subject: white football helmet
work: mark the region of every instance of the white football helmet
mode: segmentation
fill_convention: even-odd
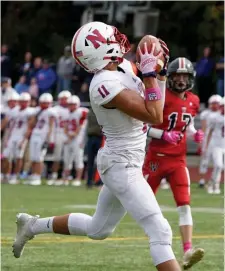
[[[19,98],[20,101],[30,101],[31,99],[31,97],[29,93],[22,93]]]
[[[74,95],[70,96],[72,97],[69,97],[67,102],[69,103],[67,104],[76,104],[79,108],[80,104],[80,100],[78,96]]]
[[[51,103],[53,100],[53,98],[51,94],[47,93],[43,93],[39,98],[39,102],[42,103]]]
[[[91,22],[82,26],[75,34],[72,41],[71,48],[72,54],[77,63],[87,71],[93,73],[103,69],[109,62],[116,62],[121,63],[123,59],[123,55],[130,50],[130,44],[126,36],[126,35],[120,33],[117,28],[106,24],[101,22]]]
[[[220,104],[220,106],[225,106],[225,97],[221,97]]]
[[[18,101],[20,99],[20,95],[18,93],[14,92],[11,92],[13,93],[9,93],[11,94],[7,96],[7,101]]]
[[[58,95],[58,99],[65,98],[69,98],[71,95],[70,91],[66,90],[61,91]]]
[[[220,102],[222,98],[220,95],[216,94],[214,95],[213,95],[209,98],[208,102],[209,104],[212,103],[220,103]]]

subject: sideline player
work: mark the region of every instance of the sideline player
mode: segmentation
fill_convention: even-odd
[[[39,109],[38,107],[36,115],[32,121],[35,125],[32,131],[29,148],[30,154],[30,159],[32,163],[32,174],[29,181],[27,183],[31,185],[41,185],[41,176],[43,161],[47,151],[47,146],[54,144],[54,137],[53,132],[52,134],[55,118],[55,113],[52,108],[52,104],[53,98],[51,94],[47,93],[43,93],[39,98]]]
[[[190,179],[188,170],[186,166],[186,136],[191,137],[195,142],[200,143],[203,138],[203,132],[200,130],[196,131],[193,124],[193,117],[197,114],[199,106],[199,98],[191,92],[194,84],[194,71],[192,63],[187,58],[179,57],[170,63],[167,74],[168,86],[166,92],[166,96],[163,114],[163,123],[159,125],[154,126],[150,129],[148,134],[153,138],[149,145],[143,168],[143,173],[155,194],[162,179],[166,178],[170,185],[174,198],[176,202],[179,215],[179,223],[183,246],[184,251],[183,264],[184,269],[187,269],[199,261],[200,261],[204,254],[204,249],[192,249],[192,230],[193,226],[190,204]]]
[[[66,139],[64,132],[65,125],[68,118],[69,110],[68,112],[67,104],[68,106],[67,101],[71,94],[68,90],[64,90],[58,94],[58,105],[54,106],[53,109],[55,111],[56,115],[54,131],[56,135],[54,153],[53,152],[54,162],[52,168],[52,174],[51,179],[47,181],[48,186],[49,185],[59,185],[61,181],[57,181],[58,177],[58,172],[60,164],[61,159],[62,161],[63,150]]]
[[[29,107],[30,100],[31,98],[29,93],[22,93],[19,98],[19,107],[17,111],[13,111],[13,117],[15,120],[13,127],[11,130],[7,144],[7,146],[2,154],[8,159],[8,163],[11,164],[12,160],[16,159],[14,171],[9,181],[9,184],[18,184],[18,180],[17,178],[22,168],[23,162],[24,153],[27,145],[31,130],[30,129],[30,120],[32,116],[36,113],[33,108]],[[9,165],[8,169],[12,167]]]
[[[209,131],[207,135],[206,142],[206,146],[205,150],[207,150],[212,143],[213,149],[212,148],[213,169],[211,177],[211,181],[208,184],[207,190],[209,194],[220,194],[221,192],[220,187],[220,183],[222,170],[224,170],[224,165],[225,143],[225,139],[224,141],[225,134],[224,121],[225,123],[224,110],[225,102],[225,98],[223,97],[220,102],[220,108],[219,113],[218,111],[216,115],[212,115],[209,122]]]
[[[4,108],[4,112],[1,112],[4,116],[2,120],[1,121],[1,132],[4,131],[4,134],[1,141],[1,149],[3,150],[7,147],[7,143],[10,135],[15,123],[16,114],[15,113],[19,108],[18,104],[19,98],[19,94],[15,93],[17,92],[12,92],[7,98],[7,107]],[[5,158],[3,153],[3,157],[1,167],[1,178],[2,182],[8,182],[10,178],[10,171],[11,173],[10,163],[7,158]]]
[[[145,153],[146,137],[146,123],[158,124],[162,122],[163,114],[163,103],[165,92],[165,81],[157,80],[155,68],[159,57],[164,53],[161,52],[155,56],[155,44],[148,50],[146,45],[142,53],[138,47],[140,58],[139,69],[144,77],[143,81],[146,89],[144,89],[141,80],[129,71],[122,68],[119,64],[124,60],[123,55],[130,50],[130,44],[125,35],[120,33],[117,28],[98,22],[92,22],[82,26],[75,34],[72,43],[72,53],[78,64],[90,72],[95,73],[89,88],[91,105],[106,137],[106,142],[104,146],[98,153],[97,164],[99,173],[104,184],[99,195],[95,214],[91,216],[79,213],[73,213],[55,217],[41,218],[23,213],[17,215],[17,233],[13,247],[14,257],[20,257],[27,241],[31,239],[37,234],[53,232],[53,233],[82,236],[87,236],[93,239],[102,240],[112,234],[118,224],[128,211],[149,237],[150,250],[154,264],[159,271],[179,271],[180,269],[171,247],[172,239],[172,232],[168,222],[163,216],[153,193],[142,174],[142,167]],[[169,53],[165,44],[161,41],[165,53]]]
[[[208,169],[209,163],[212,157],[212,152],[214,147],[213,144],[213,140],[210,141],[210,143],[206,150],[206,142],[207,136],[209,131],[210,119],[215,117],[217,114],[220,107],[220,102],[222,98],[220,95],[216,94],[211,96],[208,101],[208,108],[201,112],[200,117],[201,123],[201,127],[204,133],[205,133],[205,137],[202,144],[201,149],[201,159],[199,169],[199,173],[200,177],[199,184],[200,187],[204,187],[205,183],[205,173],[206,175]]]
[[[84,149],[81,145],[82,143],[87,122],[87,118],[88,110],[85,108],[80,107],[80,100],[78,96],[74,95],[68,99],[68,104],[69,114],[65,128],[65,134],[67,138],[66,142],[65,142],[63,159],[64,163],[64,173],[63,171],[64,184],[68,184],[68,178],[70,174],[74,162],[75,160],[76,172],[76,179],[70,183],[74,186],[80,186],[84,167],[83,159]]]

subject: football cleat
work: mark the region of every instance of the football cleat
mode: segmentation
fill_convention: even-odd
[[[45,183],[50,186],[55,184],[55,180],[49,180]]]
[[[23,252],[25,244],[30,240],[34,238],[35,236],[31,231],[30,229],[31,227],[36,221],[39,217],[38,215],[36,216],[32,216],[28,214],[24,213],[20,213],[16,215],[17,232],[12,248],[13,246],[13,253],[16,258],[20,258]]]
[[[29,185],[33,185],[36,186],[41,185],[41,180],[39,179],[35,180],[31,180],[29,181]]]
[[[220,185],[221,184],[216,183],[214,186],[214,194],[221,194]]]
[[[184,270],[186,270],[190,268],[197,263],[203,258],[204,254],[204,250],[201,248],[192,248],[185,252],[185,253],[183,257],[183,266]]]
[[[70,184],[73,186],[81,186],[81,181],[79,180],[75,180]]]
[[[19,184],[19,180],[16,179],[12,179],[7,182],[12,185]]]
[[[214,194],[221,194],[221,190],[219,189],[215,189],[214,192]]]
[[[213,194],[214,191],[212,183],[209,183],[207,187],[207,190],[208,194]]]
[[[62,180],[58,180],[54,182],[54,185],[57,186],[61,186],[65,185],[65,182]]]

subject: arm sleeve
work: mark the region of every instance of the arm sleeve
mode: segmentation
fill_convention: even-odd
[[[201,121],[206,119],[207,113],[205,109],[204,111],[200,113],[200,119]]]
[[[149,127],[147,134],[148,137],[156,138],[157,139],[161,139],[163,134],[164,130],[151,127]]]
[[[189,138],[193,137],[193,136],[197,131],[194,126],[194,118],[192,118],[192,119],[189,125],[188,125],[186,133],[187,133],[187,137]]]
[[[124,87],[118,80],[111,80],[109,81],[103,81],[97,84],[91,91],[91,95],[94,102],[94,103],[98,105],[98,106],[107,104],[109,102],[116,96],[124,89],[125,89],[125,85]]]
[[[165,97],[166,83],[166,81],[162,81],[157,79],[158,84],[162,94],[162,99],[163,107],[164,109]]]

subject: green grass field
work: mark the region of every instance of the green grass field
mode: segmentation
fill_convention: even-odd
[[[87,190],[83,187],[76,188],[72,187],[49,187],[45,186],[33,187],[20,185],[16,186],[2,184],[2,270],[6,271],[63,271],[67,270],[84,271],[139,271],[154,270],[149,252],[148,241],[143,232],[131,218],[127,215],[122,221],[112,236],[104,241],[94,241],[84,237],[52,235],[40,235],[33,240],[27,245],[22,258],[16,260],[12,254],[12,241],[14,237],[16,228],[15,221],[16,212],[26,212],[43,216],[50,216],[63,214],[71,212],[84,212],[89,214],[93,214],[99,190]],[[192,186],[192,199],[194,226],[194,235],[193,242],[195,246],[199,246],[204,248],[206,253],[203,261],[192,268],[192,270],[201,271],[220,271],[224,270],[223,265],[224,261],[223,230],[223,216],[222,212],[223,204],[223,197],[216,195],[208,196],[204,190],[197,188],[195,183]],[[172,196],[171,191],[159,191],[157,198],[164,211],[163,212],[165,216],[169,221],[172,227],[174,236],[173,247],[179,261],[182,256],[182,252],[179,235],[178,226],[178,218]]]

